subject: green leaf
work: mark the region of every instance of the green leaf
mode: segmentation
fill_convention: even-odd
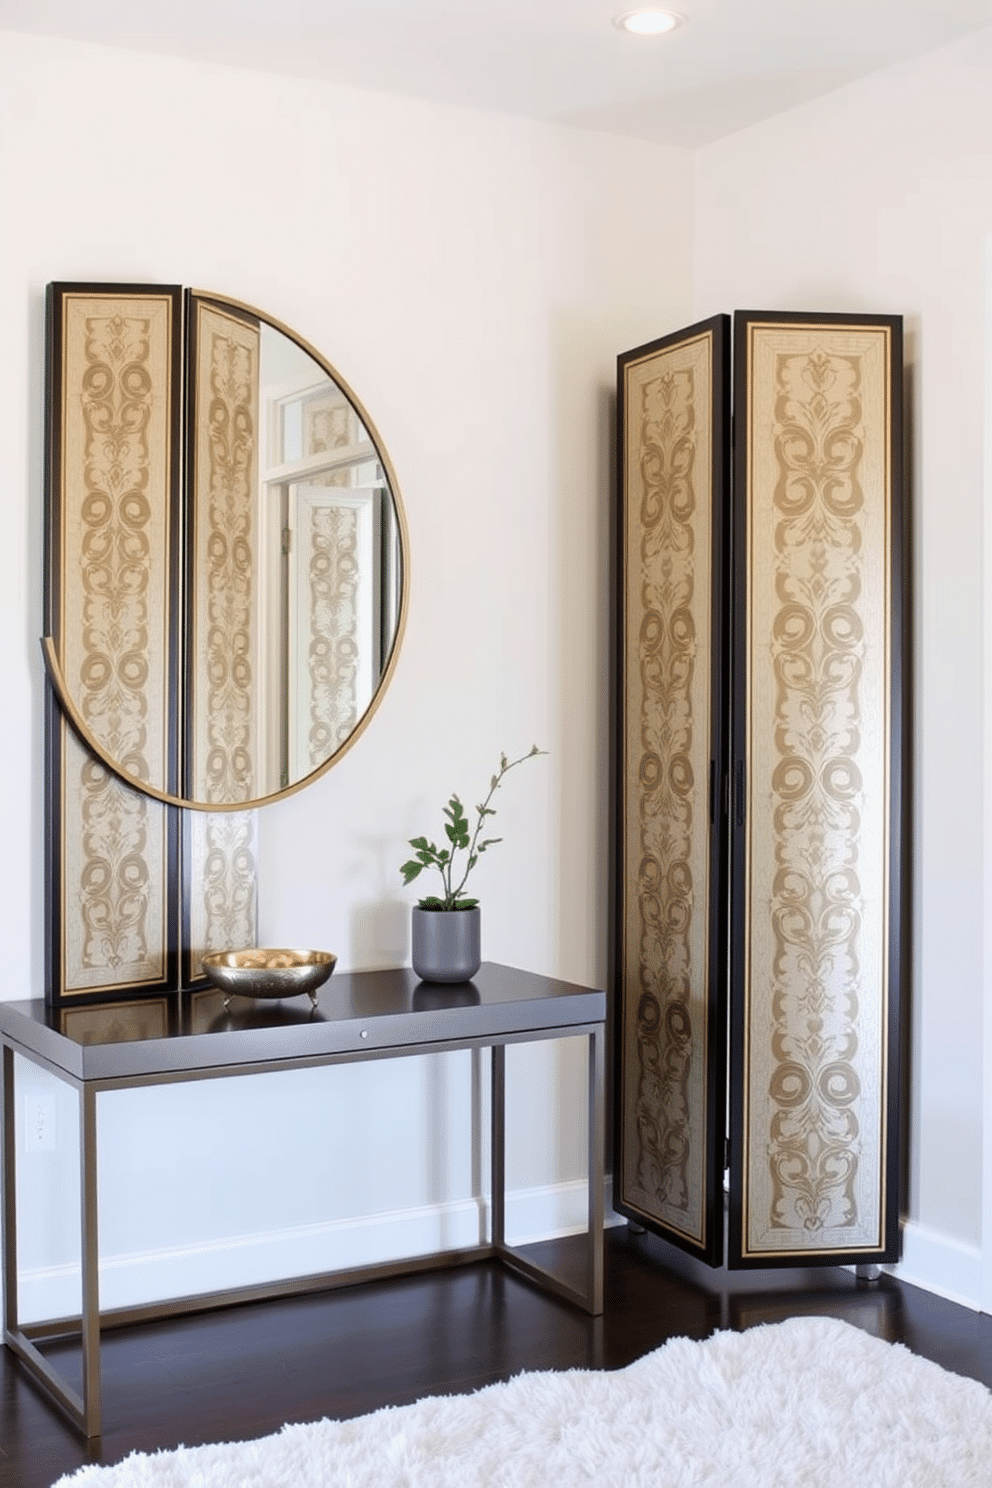
[[[461,877],[462,886],[475,867],[480,854],[503,839],[495,838],[478,841],[486,818],[497,815],[490,803],[505,774],[528,758],[545,753],[535,743],[529,752],[511,760],[504,752],[499,755],[499,770],[491,776],[489,792],[481,804],[476,806],[474,820],[470,822],[460,798],[456,792],[452,793],[442,811],[445,839],[449,845],[442,849],[423,835],[409,840],[416,857],[404,864],[400,870],[406,883],[412,882],[426,867],[440,872],[444,896],[430,895],[420,901],[420,907],[441,910],[476,907],[478,899],[452,897],[458,892],[451,884],[459,852],[468,852],[467,865]]]

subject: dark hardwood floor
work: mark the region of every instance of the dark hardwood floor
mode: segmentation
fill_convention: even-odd
[[[43,1488],[89,1461],[115,1463],[132,1452],[266,1435],[289,1421],[355,1416],[388,1404],[404,1404],[428,1394],[467,1392],[525,1370],[622,1367],[676,1335],[704,1338],[717,1329],[739,1329],[802,1314],[836,1316],[992,1387],[992,1319],[885,1277],[867,1284],[841,1268],[754,1274],[708,1273],[657,1239],[618,1228],[606,1234],[606,1312],[596,1320],[489,1262],[303,1297],[219,1310],[103,1335],[104,1435],[88,1445],[45,1398],[5,1349],[0,1350],[0,1488]],[[582,1242],[562,1241],[533,1249],[564,1272],[577,1262]],[[66,1369],[77,1353],[65,1345]]]

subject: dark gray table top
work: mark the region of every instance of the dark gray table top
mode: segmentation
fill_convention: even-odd
[[[521,1037],[554,1036],[554,1031],[601,1022],[606,1016],[605,992],[487,961],[471,982],[446,986],[421,982],[410,968],[335,974],[320,988],[316,1009],[306,996],[281,1001],[234,999],[226,1010],[221,993],[213,988],[123,1002],[109,1002],[50,1009],[41,999],[0,1003],[0,1035],[15,1048],[37,1055],[76,1080],[108,1080],[242,1070],[282,1060],[379,1057],[443,1045],[454,1047]]]

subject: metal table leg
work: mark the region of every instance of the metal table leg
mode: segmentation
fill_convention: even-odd
[[[545,1288],[579,1305],[595,1317],[603,1312],[603,1244],[605,1161],[605,1036],[603,1024],[588,1029],[588,1105],[587,1128],[588,1158],[588,1226],[585,1288],[579,1290],[547,1270],[522,1257],[505,1239],[505,1045],[492,1045],[491,1177],[492,1249],[503,1263]]]
[[[491,1242],[496,1251],[502,1253],[505,1248],[505,1045],[493,1045],[491,1052]]]
[[[0,1092],[2,1096],[2,1208],[4,1299],[3,1341],[89,1438],[101,1434],[100,1329],[98,1278],[99,1255],[97,1206],[96,1092],[80,1086],[80,1166],[81,1178],[82,1300],[81,1333],[83,1373],[83,1395],[78,1394],[60,1375],[31,1339],[49,1337],[65,1328],[50,1328],[43,1324],[21,1327],[18,1314],[18,1264],[17,1253],[14,1052],[4,1043],[0,1068]]]
[[[597,1316],[603,1312],[605,1144],[605,1030],[601,1024],[590,1033],[588,1047],[588,1237],[589,1241],[587,1283],[588,1311]]]
[[[2,1187],[0,1191],[0,1219],[3,1235],[3,1272],[4,1294],[3,1336],[6,1343],[18,1327],[18,1288],[16,1198],[14,1066],[12,1049],[4,1043],[0,1065],[0,1086],[1,1104],[0,1149],[2,1153]]]
[[[88,1438],[99,1435],[101,1427],[100,1317],[99,1302],[99,1253],[96,1092],[84,1084],[79,1093],[82,1292],[82,1302],[83,1428]]]

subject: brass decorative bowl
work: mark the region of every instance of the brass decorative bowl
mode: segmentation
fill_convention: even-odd
[[[336,963],[336,956],[324,951],[259,948],[211,953],[203,956],[202,967],[207,979],[224,992],[224,1006],[228,1005],[232,996],[280,999],[307,993],[316,1008],[317,1003],[316,991],[330,976]]]

